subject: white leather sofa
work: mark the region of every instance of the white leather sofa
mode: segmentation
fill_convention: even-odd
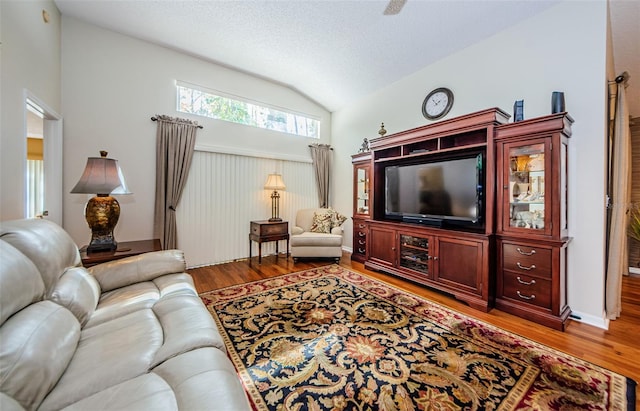
[[[186,273],[183,253],[177,250],[154,252],[98,265],[88,270],[82,267],[78,249],[68,234],[56,224],[43,220],[18,220],[0,223],[0,410],[249,410],[250,406],[233,366],[227,357],[224,345],[215,323],[195,291],[191,277]]]
[[[333,258],[337,264],[342,255],[343,230],[342,225],[346,218],[333,210],[329,208],[312,208],[298,210],[296,214],[295,225],[291,231],[290,244],[291,254],[295,263],[300,258]],[[322,216],[318,220],[316,216]],[[319,230],[315,229],[321,226]]]

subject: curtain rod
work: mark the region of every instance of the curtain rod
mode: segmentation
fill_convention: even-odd
[[[158,119],[155,117],[151,117],[152,122],[153,121],[157,121]],[[199,129],[203,129],[203,126],[201,125],[196,125]]]

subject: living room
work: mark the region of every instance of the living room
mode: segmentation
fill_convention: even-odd
[[[53,21],[43,25],[41,17],[42,4],[30,2],[16,10],[15,27],[34,27],[29,36],[39,36],[32,54],[25,53],[31,41],[12,59],[10,42],[5,41],[4,96],[21,94],[24,86],[64,116],[63,225],[80,245],[85,245],[90,235],[82,214],[86,198],[68,193],[79,178],[87,156],[97,156],[99,150],[106,150],[118,160],[135,194],[121,197],[123,212],[115,234],[120,241],[153,238],[155,123],[148,118],[156,114],[175,115],[175,80],[198,84],[318,116],[322,122],[320,143],[330,143],[334,150],[334,166],[330,204],[345,215],[351,214],[351,172],[350,155],[356,153],[364,138],[376,137],[381,121],[390,133],[426,124],[418,108],[427,91],[447,83],[458,92],[449,117],[498,106],[510,113],[515,100],[524,99],[526,119],[548,114],[551,91],[564,90],[568,110],[575,120],[570,167],[570,224],[573,239],[569,254],[568,296],[573,312],[589,323],[605,328],[603,316],[604,252],[604,240],[604,143],[605,118],[601,115],[606,108],[604,79],[615,77],[608,61],[606,4],[563,2],[528,20],[446,58],[355,103],[331,113],[291,89],[184,54],[59,15],[54,3],[46,3]],[[304,158],[309,166],[308,140],[204,118],[196,118],[205,128],[198,133],[198,146],[232,154],[266,157],[265,171],[255,178],[254,189],[259,191],[268,173]],[[20,135],[22,107],[4,103],[3,170],[15,170],[20,141],[8,142],[7,135]],[[9,193],[21,192],[22,183],[3,171],[2,219],[22,217],[20,197]],[[247,254],[246,237],[249,219],[235,223],[247,227],[235,235],[236,255],[224,256],[220,261],[231,260]],[[263,203],[250,212],[253,219],[269,216],[269,194],[264,192]],[[291,221],[301,204],[287,205],[287,192],[283,192],[282,216]],[[312,192],[304,194],[309,207],[315,202]],[[346,224],[345,247],[349,248],[350,226]],[[21,61],[36,72],[23,71]],[[217,244],[206,245],[215,250]],[[5,6],[5,15],[12,10]]]
[[[427,91],[447,84],[457,95],[448,118],[498,106],[511,114],[514,100],[525,99],[525,119],[549,114],[551,92],[558,90],[565,92],[568,113],[575,119],[569,157],[569,222],[572,240],[568,253],[567,293],[572,312],[585,323],[606,329],[608,321],[604,318],[605,250],[605,200],[607,81],[616,77],[608,30],[608,3],[561,1],[530,18],[467,47],[341,108],[328,109],[289,87],[142,40],[117,33],[60,13],[53,1],[2,3],[2,197],[0,220],[23,217],[23,181],[14,177],[21,164],[25,88],[64,118],[62,193],[62,223],[80,247],[91,237],[82,213],[87,197],[69,193],[82,172],[86,159],[104,149],[119,161],[134,195],[121,197],[122,215],[115,234],[120,242],[153,237],[154,161],[156,124],[149,119],[158,113],[182,117],[175,109],[176,80],[304,112],[322,119],[320,139],[312,142],[331,144],[333,151],[331,206],[350,217],[352,208],[352,168],[350,156],[358,151],[363,138],[375,138],[383,121],[389,134],[427,124],[419,109]],[[248,257],[247,237],[250,219],[268,218],[270,211],[269,193],[262,189],[267,174],[274,171],[282,173],[288,188],[282,193],[281,216],[292,222],[297,208],[316,206],[308,144],[312,141],[184,114],[205,127],[198,131],[197,151],[210,163],[243,158],[246,164],[258,164],[251,175],[238,176],[250,182],[248,188],[260,200],[244,214],[235,216],[234,208],[246,198],[226,198],[226,209],[211,208],[211,214],[228,219],[234,233],[227,231],[202,248],[213,250],[232,244],[230,252],[211,261],[201,260],[201,252],[186,242],[185,253],[197,266]],[[215,173],[211,186],[222,187],[240,170],[234,163],[226,172]],[[200,224],[203,231],[217,231],[221,221],[213,219]],[[351,222],[345,223],[344,250],[351,250]],[[47,9],[50,23],[43,23],[42,9]],[[180,232],[184,241],[198,233]]]

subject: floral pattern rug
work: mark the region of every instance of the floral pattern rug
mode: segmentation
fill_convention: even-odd
[[[469,317],[361,274],[353,272],[336,265],[323,267],[205,293],[201,296],[221,330],[230,357],[238,370],[255,410],[399,410],[574,410],[634,410],[635,382],[623,376]]]

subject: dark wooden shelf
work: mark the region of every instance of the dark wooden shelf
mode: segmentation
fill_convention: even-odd
[[[149,240],[144,240],[124,242],[118,242],[118,248],[114,251],[103,251],[87,253],[86,246],[79,249],[83,266],[90,267],[102,263],[137,255],[148,252],[159,251],[161,250],[161,243],[159,239],[153,239]]]

